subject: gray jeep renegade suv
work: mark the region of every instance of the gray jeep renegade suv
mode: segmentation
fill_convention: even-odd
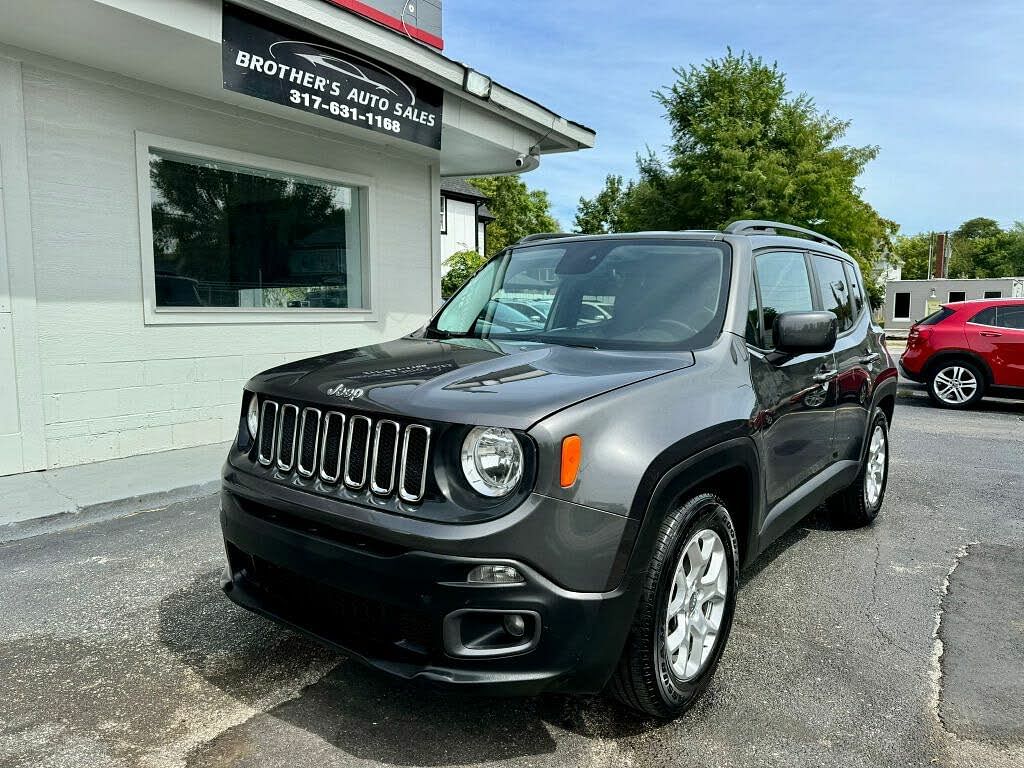
[[[222,587],[234,602],[361,658],[373,667],[404,678],[493,693],[610,692],[628,706],[659,717],[673,717],[690,706],[709,684],[730,633],[740,569],[823,501],[847,526],[872,523],[883,501],[897,374],[880,329],[873,324],[858,266],[832,241],[811,231],[771,222],[743,221],[721,232],[701,231],[582,236],[532,236],[496,255],[419,331],[393,342],[322,355],[254,376],[245,389],[236,441],[224,466],[221,520],[229,562]]]

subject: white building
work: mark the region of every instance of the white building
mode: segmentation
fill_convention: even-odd
[[[945,278],[893,280],[886,283],[885,301],[883,306],[885,327],[888,331],[908,330],[912,324],[939,309],[942,304],[969,300],[1020,297],[1024,296],[1024,278],[1002,278],[972,279],[953,279]]]
[[[441,182],[441,208],[440,217],[442,270],[447,271],[443,265],[450,256],[458,252],[475,250],[483,256],[486,252],[487,225],[494,219],[486,205],[488,197],[466,180],[444,178]]]
[[[165,0],[0,0],[0,475],[222,441],[231,438],[238,423],[241,387],[250,374],[291,359],[394,338],[421,325],[440,299],[442,248],[439,229],[441,176],[463,177],[533,166],[542,154],[592,147],[595,134],[453,60],[417,40],[324,0]]]

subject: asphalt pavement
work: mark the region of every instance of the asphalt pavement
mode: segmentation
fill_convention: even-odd
[[[930,408],[922,391],[901,393],[892,434],[892,466],[886,503],[876,524],[864,530],[836,530],[818,513],[785,537],[744,576],[732,636],[710,691],[690,713],[669,724],[640,720],[600,697],[474,698],[434,692],[396,682],[235,607],[222,596],[216,583],[224,561],[213,497],[0,546],[0,765],[6,768],[140,766],[442,766],[496,764],[519,766],[1024,766],[1024,504],[1024,403],[989,402],[964,414]]]

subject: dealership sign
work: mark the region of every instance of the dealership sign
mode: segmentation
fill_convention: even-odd
[[[226,3],[223,18],[222,69],[224,88],[436,149],[441,148],[442,92],[440,88],[329,41]]]

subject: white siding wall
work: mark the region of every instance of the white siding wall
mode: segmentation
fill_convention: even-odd
[[[441,235],[441,256],[442,262],[456,252],[476,249],[476,206],[472,203],[453,199],[449,199],[447,203],[447,228],[446,233]]]
[[[61,466],[228,440],[235,434],[242,383],[259,370],[305,356],[394,338],[419,326],[431,311],[431,249],[436,237],[436,168],[427,160],[352,142],[339,142],[328,135],[127,80],[111,84],[25,64],[24,90],[38,310],[37,329],[42,372],[48,466]],[[377,272],[372,278],[378,320],[371,322],[293,323],[145,326],[143,313],[134,131],[140,131],[375,177]]]

